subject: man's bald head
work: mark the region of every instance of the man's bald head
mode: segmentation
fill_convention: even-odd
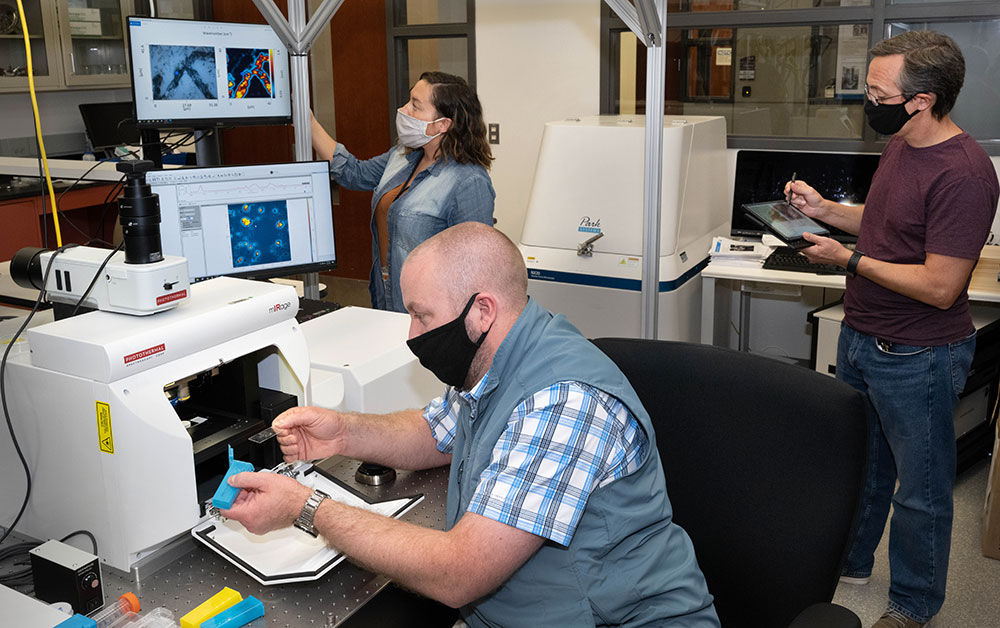
[[[448,300],[452,307],[460,310],[475,292],[491,292],[519,313],[527,301],[527,273],[520,251],[502,232],[481,223],[467,222],[456,225],[429,238],[412,250],[404,264],[404,272],[410,264],[421,265],[423,273],[430,273],[430,277],[422,277],[434,281],[445,288]]]

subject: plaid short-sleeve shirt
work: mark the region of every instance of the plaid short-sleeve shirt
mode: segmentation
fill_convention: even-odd
[[[648,438],[627,408],[616,398],[594,387],[575,381],[563,381],[538,391],[519,404],[508,419],[506,428],[494,446],[489,464],[483,473],[467,510],[564,545],[569,545],[591,491],[635,471],[644,458],[648,447]],[[448,390],[445,395],[431,402],[423,413],[441,452],[451,453],[461,404],[466,403],[476,406],[489,378],[488,372],[471,391]]]

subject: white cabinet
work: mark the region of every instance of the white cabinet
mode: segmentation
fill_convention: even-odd
[[[37,89],[53,89],[62,86],[62,74],[56,12],[54,2],[38,0],[22,0],[27,22],[35,84]],[[24,91],[28,90],[27,66],[22,27],[15,3],[2,3],[0,7],[0,92]]]
[[[130,0],[23,0],[28,27],[36,90],[97,87],[126,87],[130,85],[127,44],[127,16],[134,13],[134,3]],[[28,89],[25,52],[20,20],[15,5],[1,3],[0,8],[0,92],[22,92]]]
[[[58,0],[58,17],[64,82],[67,87],[121,87],[130,85],[126,34],[128,14],[134,14],[132,2],[115,0]]]

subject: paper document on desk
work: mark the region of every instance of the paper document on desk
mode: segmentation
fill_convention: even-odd
[[[251,534],[237,521],[215,518],[211,518],[192,529],[193,536],[262,584],[267,585],[317,580],[346,558],[335,548],[328,546],[323,537],[313,537],[301,530],[291,527],[275,530],[262,535]],[[421,494],[380,502],[370,501],[342,482],[313,467],[297,479],[304,485],[324,491],[333,500],[389,517],[400,517],[424,499]]]
[[[740,241],[722,236],[715,236],[709,252],[712,262],[735,266],[760,267],[763,260],[773,251],[772,247],[756,241]]]

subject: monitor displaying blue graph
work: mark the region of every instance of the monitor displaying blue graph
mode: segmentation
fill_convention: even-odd
[[[282,200],[275,201],[238,203],[228,205],[231,251],[234,268],[240,268],[287,261],[291,259],[287,202]]]
[[[336,259],[330,184],[329,162],[319,161],[260,165],[173,169],[146,173],[146,179],[153,192],[159,195],[161,218],[160,231],[163,253],[187,258],[191,282],[224,275],[267,278],[336,268]]]

